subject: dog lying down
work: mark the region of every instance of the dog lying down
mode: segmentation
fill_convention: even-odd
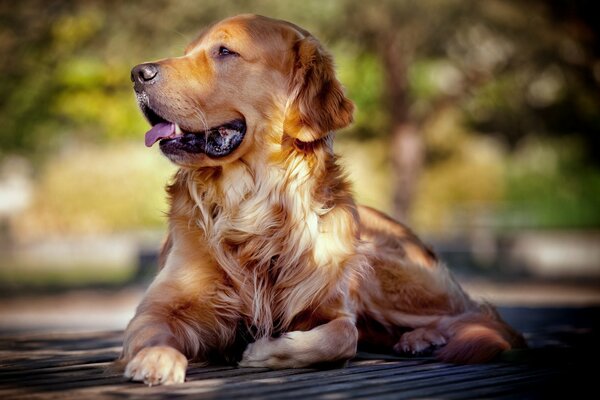
[[[126,367],[124,376],[153,385],[184,382],[188,360],[237,363],[244,367],[297,368],[315,365],[341,365],[356,354],[358,344],[401,353],[433,352],[440,360],[459,363],[486,362],[505,350],[525,345],[523,338],[502,320],[491,305],[473,302],[436,257],[409,229],[374,209],[356,205],[348,181],[333,152],[334,131],[352,123],[353,106],[336,77],[331,57],[310,33],[291,23],[253,15],[240,15],[212,25],[186,48],[184,56],[137,65],[131,72],[138,104],[152,127],[145,135],[147,147],[158,143],[162,153],[180,168],[167,190],[170,201],[169,232],[160,256],[161,268],[126,329],[123,352],[118,364]]]

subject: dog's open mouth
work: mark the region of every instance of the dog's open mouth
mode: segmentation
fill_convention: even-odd
[[[164,153],[169,154],[184,152],[191,153],[203,153],[213,157],[223,157],[231,153],[241,144],[246,132],[246,125],[244,120],[240,119],[236,119],[200,132],[188,132],[181,129],[178,124],[165,120],[148,107],[141,107],[152,127],[145,135],[145,143],[147,147],[151,147],[158,141],[160,141],[160,148]]]

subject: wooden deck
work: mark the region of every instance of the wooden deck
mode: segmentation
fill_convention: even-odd
[[[107,372],[106,367],[119,355],[122,332],[75,333],[60,334],[38,333],[5,334],[0,336],[0,399],[53,399],[140,398],[149,399],[168,398],[255,399],[295,399],[300,398],[341,399],[345,398],[382,399],[423,398],[555,398],[564,393],[575,399],[590,397],[589,389],[596,385],[598,358],[598,308],[571,309],[539,309],[511,308],[501,310],[506,318],[525,332],[532,349],[506,353],[498,362],[482,365],[452,365],[439,363],[429,358],[408,358],[362,353],[345,368],[326,370],[305,369],[272,371],[265,369],[190,365],[186,384],[163,387],[151,387],[126,381],[118,374]]]

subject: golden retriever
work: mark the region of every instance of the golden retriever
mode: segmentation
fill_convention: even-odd
[[[347,99],[334,71],[331,57],[311,34],[291,23],[253,15],[240,15],[212,25],[187,47],[184,56],[138,65],[131,71],[138,103],[152,127],[145,135],[147,147],[158,141],[162,153],[180,167],[167,191],[170,199],[169,233],[161,254],[162,267],[126,329],[122,357],[126,377],[152,385],[184,382],[188,360],[237,362],[244,367],[292,368],[326,364],[341,365],[356,354],[358,343],[403,353],[419,353],[433,349],[440,360],[463,363],[483,362],[512,347],[525,345],[521,336],[502,321],[491,306],[471,300],[436,257],[409,229],[374,209],[356,205],[348,181],[333,151],[334,131],[352,123],[353,103]]]

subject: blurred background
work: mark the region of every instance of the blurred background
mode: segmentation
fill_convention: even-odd
[[[156,254],[165,230],[165,197],[163,188],[175,170],[157,151],[144,147],[143,136],[148,127],[136,105],[129,76],[130,68],[140,62],[179,55],[202,28],[225,17],[248,12],[289,20],[313,32],[334,55],[340,79],[357,107],[354,124],[337,135],[336,149],[352,176],[358,201],[386,211],[406,223],[437,250],[473,294],[507,305],[566,304],[600,304],[600,8],[595,1],[541,0],[384,0],[380,1],[184,0],[128,1],[102,0],[26,0],[0,2],[0,307],[0,328],[5,330],[55,328],[123,328],[150,277],[155,273]]]

